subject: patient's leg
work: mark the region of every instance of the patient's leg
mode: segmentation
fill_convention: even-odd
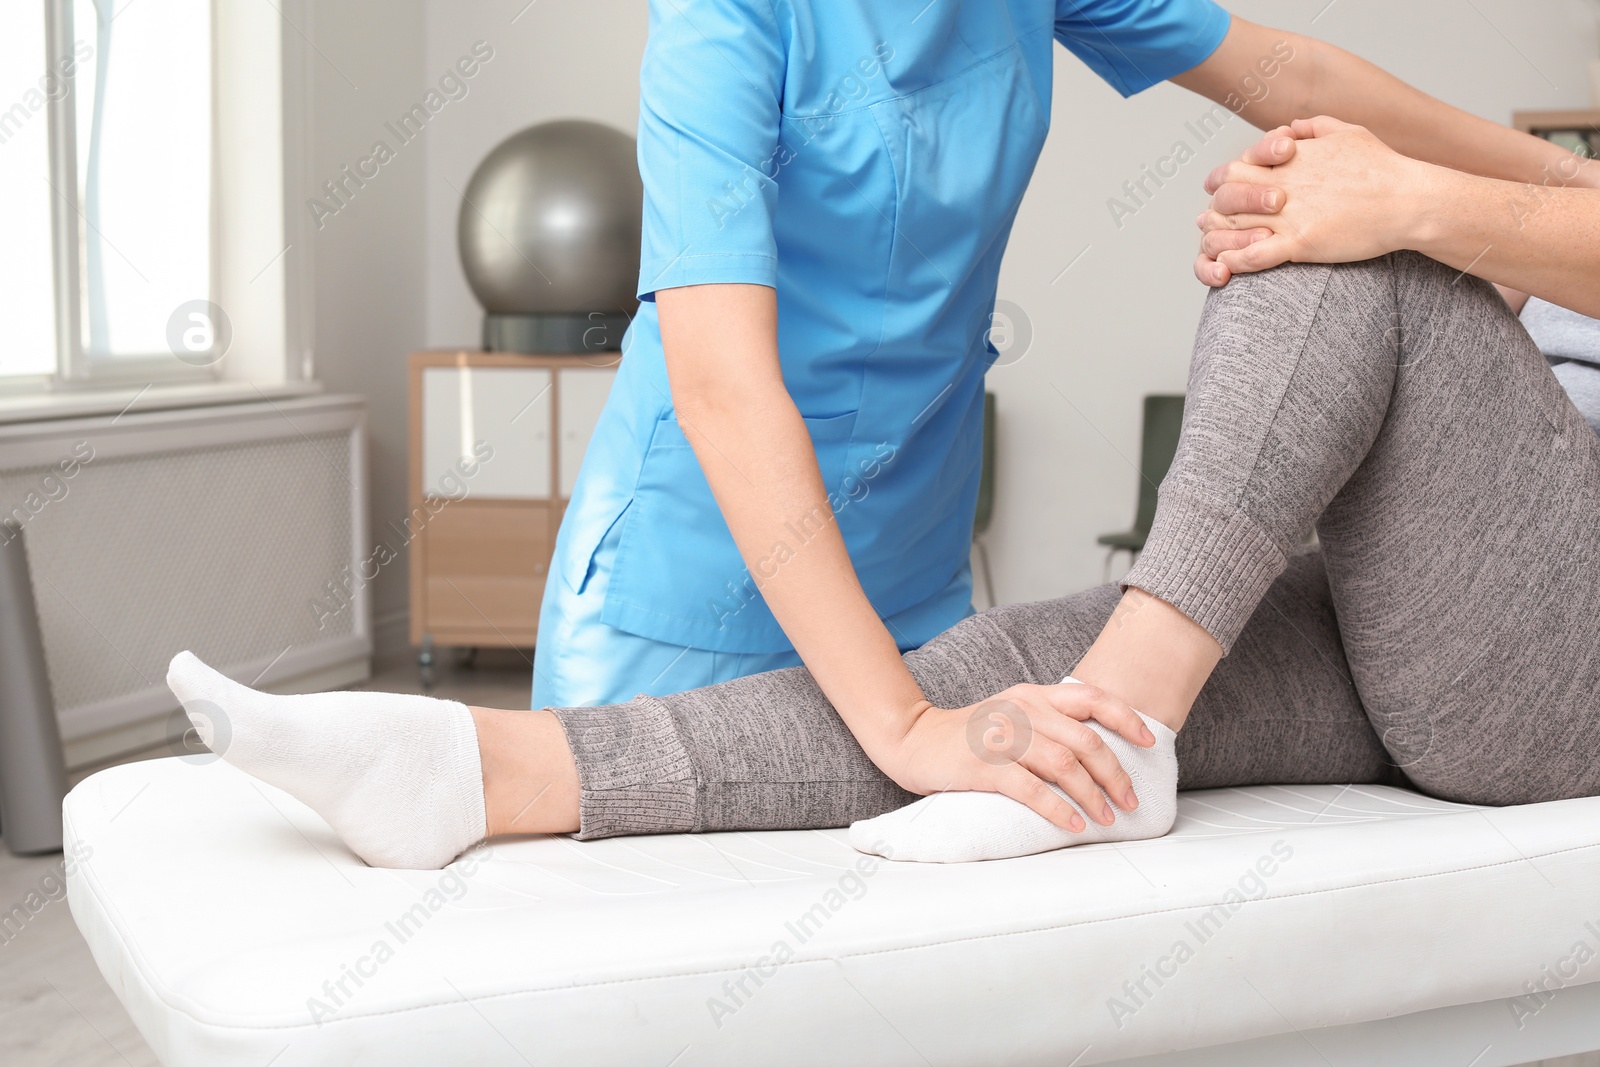
[[[256,693],[184,655],[175,658],[168,680],[210,744],[229,762],[291,793],[320,813],[363,859],[376,866],[440,867],[483,835],[574,832],[584,839],[638,833],[838,827],[893,811],[917,799],[877,771],[804,668],[766,673],[662,698],[644,697],[611,707],[499,711],[409,695],[346,692],[285,697]],[[1195,788],[1258,781],[1377,781],[1393,776],[1348,681],[1319,556],[1294,559],[1267,598],[1273,610],[1247,627],[1229,658],[1200,696],[1178,745],[1184,784]],[[1059,682],[1100,632],[1118,599],[1116,587],[1108,586],[1052,601],[1002,607],[968,619],[905,657],[928,698],[945,707],[969,707],[1015,684]],[[1299,658],[1302,669],[1286,673],[1278,665]],[[967,793],[941,795],[958,806]]]
[[[1209,298],[1192,365],[1184,434],[1145,553],[1126,579],[1134,604],[1144,589],[1201,626],[1222,649],[1232,645],[1295,545],[1316,522],[1351,675],[1378,734],[1414,783],[1440,796],[1486,803],[1514,803],[1600,793],[1600,735],[1592,726],[1600,700],[1600,445],[1513,316],[1488,285],[1410,252],[1357,265],[1289,267],[1236,279]],[[1117,676],[1128,634],[1112,626],[1075,672],[1142,707],[1137,689],[1149,678]],[[1316,665],[1301,656],[1282,665],[1289,672]]]
[[[1281,660],[1252,669],[1229,660],[1217,674],[1277,692],[1288,677],[1307,676],[1361,698],[1378,738],[1412,782],[1439,796],[1492,804],[1600,794],[1600,734],[1592,726],[1600,700],[1600,446],[1508,309],[1488,285],[1412,253],[1343,266],[1292,266],[1236,279],[1209,298],[1193,356],[1183,436],[1145,550],[1125,580],[1129,589],[1074,673],[1177,730],[1221,657],[1251,625],[1297,629],[1268,592],[1315,523],[1325,544],[1328,581],[1343,641],[1285,642]],[[1321,780],[1315,751],[1285,761],[1284,746],[1305,744],[1301,720],[1268,716],[1243,731],[1205,727],[1205,744],[1186,730],[1178,745],[1185,783]],[[1011,824],[1038,820],[1028,809],[957,795],[943,803],[919,802],[917,832],[899,834],[906,817],[897,812],[860,829],[905,859],[965,835],[976,854],[1004,855]],[[1335,680],[1328,672],[1348,654],[1349,675]],[[968,816],[982,805],[982,826]]]
[[[1349,660],[1368,714],[1409,777],[1429,793],[1456,800],[1493,804],[1531,803],[1600,793],[1600,536],[1600,443],[1522,328],[1488,286],[1415,254],[1396,255],[1385,279],[1365,279],[1370,300],[1389,299],[1401,328],[1400,357],[1387,419],[1361,464],[1331,503],[1319,526]]]

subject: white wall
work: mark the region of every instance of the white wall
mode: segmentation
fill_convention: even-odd
[[[1147,392],[1180,391],[1203,292],[1190,274],[1202,177],[1252,138],[1240,120],[1206,146],[1170,185],[1118,229],[1105,201],[1186,135],[1184,124],[1209,111],[1209,102],[1164,85],[1125,103],[1064,51],[1058,53],[1053,130],[1019,219],[1001,278],[1000,295],[1026,309],[1035,333],[1027,356],[990,374],[1001,412],[998,512],[991,540],[1001,600],[1035,600],[1099,581],[1098,533],[1127,526],[1133,515],[1140,397]],[[406,76],[420,89],[481,38],[496,50],[466,97],[437,115],[427,132],[425,185],[419,188],[419,160],[409,158],[357,226],[324,241],[363,280],[320,265],[319,350],[334,342],[352,347],[337,378],[320,365],[332,385],[361,388],[373,396],[377,514],[403,511],[403,454],[402,357],[414,345],[472,344],[478,337],[480,313],[460,275],[454,239],[459,190],[485,152],[516,129],[554,117],[589,117],[632,131],[637,115],[636,78],[647,25],[645,0],[542,0],[522,10],[522,0],[419,0],[382,4],[355,4],[376,42],[349,28],[350,61],[368,68],[387,104],[343,94],[339,105],[350,112],[319,140],[331,156],[358,147],[366,115],[397,109]],[[1586,63],[1597,51],[1594,8],[1580,0],[1333,0],[1239,0],[1232,9],[1251,20],[1319,36],[1366,56],[1431,93],[1498,122],[1522,107],[1588,106]],[[408,14],[422,2],[426,44],[419,59]],[[379,606],[396,604],[396,585],[380,588]],[[336,76],[319,82],[340,96]],[[415,212],[426,201],[424,233]]]
[[[406,515],[407,415],[405,357],[425,339],[426,245],[423,225],[427,142],[425,138],[404,147],[333,216],[308,229],[309,247],[290,250],[311,259],[314,289],[314,373],[330,391],[361,393],[368,398],[370,500],[369,527],[379,538],[385,525]],[[424,66],[424,0],[342,0],[338,3],[314,3],[305,34],[312,40],[309,174],[299,188],[289,187],[288,195],[305,211],[308,197],[326,198],[319,187],[370,154],[375,140],[396,140],[383,127],[420,98]],[[380,641],[402,635],[408,592],[404,557],[382,568],[371,588]]]

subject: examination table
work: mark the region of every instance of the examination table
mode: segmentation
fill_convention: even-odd
[[[1034,1064],[1067,1067],[1122,1061],[1151,1065],[1438,1064],[1491,1067],[1600,1048],[1600,926],[1600,798],[1496,809],[1452,804],[1377,785],[1266,787],[1182,793],[1176,829],[1158,841],[1083,847],[1012,860],[956,865],[899,864],[855,853],[841,830],[640,837],[581,843],[557,836],[499,840],[440,872],[368,869],[308,807],[224,764],[179,757],[127,764],[94,774],[72,790],[64,806],[70,909],[104,975],[157,1055],[170,1067],[305,1067],[311,1065],[872,1065]]]

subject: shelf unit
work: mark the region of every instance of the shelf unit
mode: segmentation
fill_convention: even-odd
[[[400,525],[410,552],[410,637],[428,681],[436,647],[530,647],[535,645],[540,604],[551,563],[555,537],[589,440],[615,376],[621,353],[593,353],[580,356],[495,353],[452,350],[416,352],[410,357],[409,514]]]

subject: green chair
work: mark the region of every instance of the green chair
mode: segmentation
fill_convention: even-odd
[[[997,606],[987,549],[983,537],[992,522],[994,506],[996,415],[996,395],[987,391],[984,398],[981,473],[973,530],[973,542],[981,567],[990,608]]]
[[[1180,436],[1184,405],[1184,395],[1149,395],[1144,398],[1137,509],[1133,529],[1105,534],[1097,538],[1097,543],[1109,548],[1105,565],[1105,580],[1109,581],[1112,562],[1118,552],[1127,551],[1132,562],[1144,547],[1156,512],[1158,487],[1171,466]]]

